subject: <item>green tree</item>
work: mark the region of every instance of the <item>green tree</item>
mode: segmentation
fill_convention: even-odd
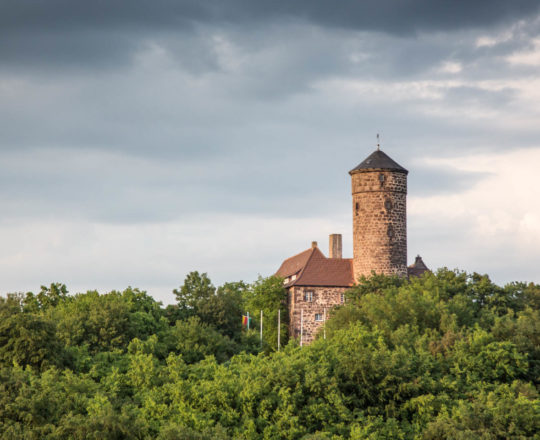
[[[0,364],[11,365],[15,362],[23,366],[27,365],[38,368],[45,368],[51,365],[61,365],[65,362],[63,347],[57,336],[54,322],[36,313],[24,313],[20,295],[10,295],[5,299],[0,296]]]
[[[67,287],[61,283],[51,283],[49,287],[42,285],[39,293],[35,295],[31,292],[27,292],[24,302],[26,308],[31,311],[36,311],[36,309],[44,310],[58,305],[69,298]]]
[[[198,316],[194,316],[184,320],[178,320],[175,326],[171,330],[171,335],[175,352],[182,354],[184,360],[188,363],[194,363],[203,359],[207,356],[212,355],[220,362],[227,360],[237,351],[237,344],[228,337],[220,333],[212,326],[206,323],[202,322]]]
[[[260,313],[263,312],[263,337],[264,347],[268,350],[277,350],[278,309],[279,310],[281,323],[280,330],[281,345],[284,346],[288,341],[288,320],[287,293],[283,286],[283,279],[275,276],[271,276],[266,278],[259,277],[257,281],[253,283],[250,290],[246,292],[247,301],[246,306],[252,317],[254,326],[260,325]]]
[[[180,319],[185,319],[191,316],[198,316],[201,322],[212,326],[224,334],[237,340],[241,339],[241,318],[244,307],[244,299],[248,286],[243,281],[227,283],[216,289],[211,282],[206,273],[190,272],[180,288],[173,291],[178,301],[176,307],[170,307],[167,312],[171,324]]]
[[[198,270],[189,273],[186,277],[182,286],[178,289],[174,289],[173,292],[176,298],[180,318],[183,318],[196,315],[201,304],[205,303],[214,295],[216,290],[206,273],[199,274]]]
[[[208,300],[200,302],[197,308],[197,315],[200,317],[201,321],[212,325],[223,334],[229,337],[237,340],[241,340],[242,325],[241,318],[244,307],[244,297],[248,288],[246,284],[241,281],[240,282],[226,283],[222,286],[218,287],[215,294],[211,296]]]
[[[50,316],[57,324],[59,337],[63,340],[66,346],[70,347],[87,345],[91,353],[119,349],[125,350],[131,339],[136,338],[143,339],[166,328],[167,324],[166,320],[162,317],[163,313],[159,304],[144,292],[137,289],[128,288],[122,292],[114,291],[101,295],[96,291],[91,291],[73,296],[70,300],[60,304],[49,312]]]

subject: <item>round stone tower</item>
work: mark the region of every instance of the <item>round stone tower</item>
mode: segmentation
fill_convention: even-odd
[[[353,222],[353,268],[355,281],[362,275],[370,276],[372,272],[391,275],[407,276],[406,198],[407,190],[407,171],[383,152],[377,149],[359,165],[349,172],[352,180]]]

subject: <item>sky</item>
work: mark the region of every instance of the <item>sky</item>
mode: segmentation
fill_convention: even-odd
[[[458,2],[451,0],[367,0],[363,1],[281,0],[266,2],[249,0],[133,1],[0,1],[0,293],[34,291],[51,282],[64,282],[71,293],[140,287],[165,304],[175,302],[172,293],[190,271],[206,272],[215,284],[272,275],[284,259],[306,249],[315,240],[326,254],[329,234],[343,233],[344,257],[352,257],[352,215],[349,172],[375,149],[378,132],[382,150],[408,170],[408,259],[411,264],[418,253],[432,270],[442,267],[489,274],[495,282],[540,281],[540,40],[540,3],[535,0],[481,0]]]

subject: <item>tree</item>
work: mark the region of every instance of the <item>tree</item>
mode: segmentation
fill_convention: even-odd
[[[162,317],[160,305],[143,291],[129,287],[122,292],[114,291],[101,295],[96,291],[91,291],[73,296],[69,301],[65,301],[49,311],[50,316],[57,324],[59,336],[63,339],[65,345],[69,347],[87,345],[92,353],[117,349],[125,350],[130,340],[134,338],[145,339],[149,336],[167,327],[166,322]]]
[[[288,340],[288,320],[287,293],[283,286],[283,278],[272,276],[266,278],[259,277],[257,281],[253,283],[250,290],[246,292],[247,300],[246,306],[254,320],[255,326],[259,323],[261,309],[263,313],[263,337],[264,345],[267,350],[277,350],[278,309],[280,313],[281,326],[280,331],[281,345],[284,346]]]
[[[31,292],[26,293],[25,304],[26,308],[33,310],[39,309],[44,310],[58,306],[62,302],[68,300],[68,291],[66,285],[61,283],[51,283],[49,287],[42,285],[39,293],[35,295]]]
[[[242,325],[241,318],[244,308],[244,298],[248,288],[246,284],[241,281],[237,282],[226,283],[222,286],[218,287],[215,294],[205,301],[201,301],[197,308],[198,310],[197,314],[201,319],[201,321],[212,325],[223,334],[236,340],[241,340]]]
[[[64,362],[63,347],[57,336],[55,326],[53,322],[38,314],[32,313],[23,313],[20,297],[11,295],[6,299],[0,297],[0,364],[11,365],[15,362],[23,366],[27,365],[38,368],[45,368],[51,365],[60,365]]]
[[[196,314],[200,305],[210,299],[215,293],[215,288],[212,284],[206,273],[199,274],[198,270],[189,273],[186,277],[182,286],[178,289],[174,289],[173,292],[177,300],[177,305],[180,312],[184,314],[184,316],[192,316]]]
[[[225,336],[206,323],[202,322],[199,317],[194,316],[184,320],[179,320],[170,332],[173,339],[174,349],[176,352],[182,354],[184,360],[188,363],[193,363],[203,360],[206,356],[213,355],[220,363],[228,360],[237,350],[237,346],[229,337]]]
[[[206,273],[190,272],[180,288],[173,291],[178,301],[176,308],[169,308],[167,312],[172,325],[178,319],[185,319],[191,316],[198,316],[201,322],[212,326],[224,334],[237,340],[241,339],[241,318],[244,305],[244,299],[248,286],[243,281],[227,283],[216,289],[212,284]]]

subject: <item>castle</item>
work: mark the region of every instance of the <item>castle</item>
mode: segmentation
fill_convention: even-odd
[[[301,344],[307,344],[311,342],[326,319],[329,309],[345,302],[344,292],[362,276],[370,276],[373,272],[387,275],[410,276],[418,276],[428,270],[421,257],[417,257],[415,263],[407,267],[406,197],[408,171],[393,160],[378,148],[350,172],[352,184],[353,231],[353,259],[342,258],[342,234],[332,234],[329,238],[329,257],[325,257],[318,247],[316,242],[312,242],[311,248],[285,260],[275,274],[283,278],[287,292],[290,337],[299,339]]]

